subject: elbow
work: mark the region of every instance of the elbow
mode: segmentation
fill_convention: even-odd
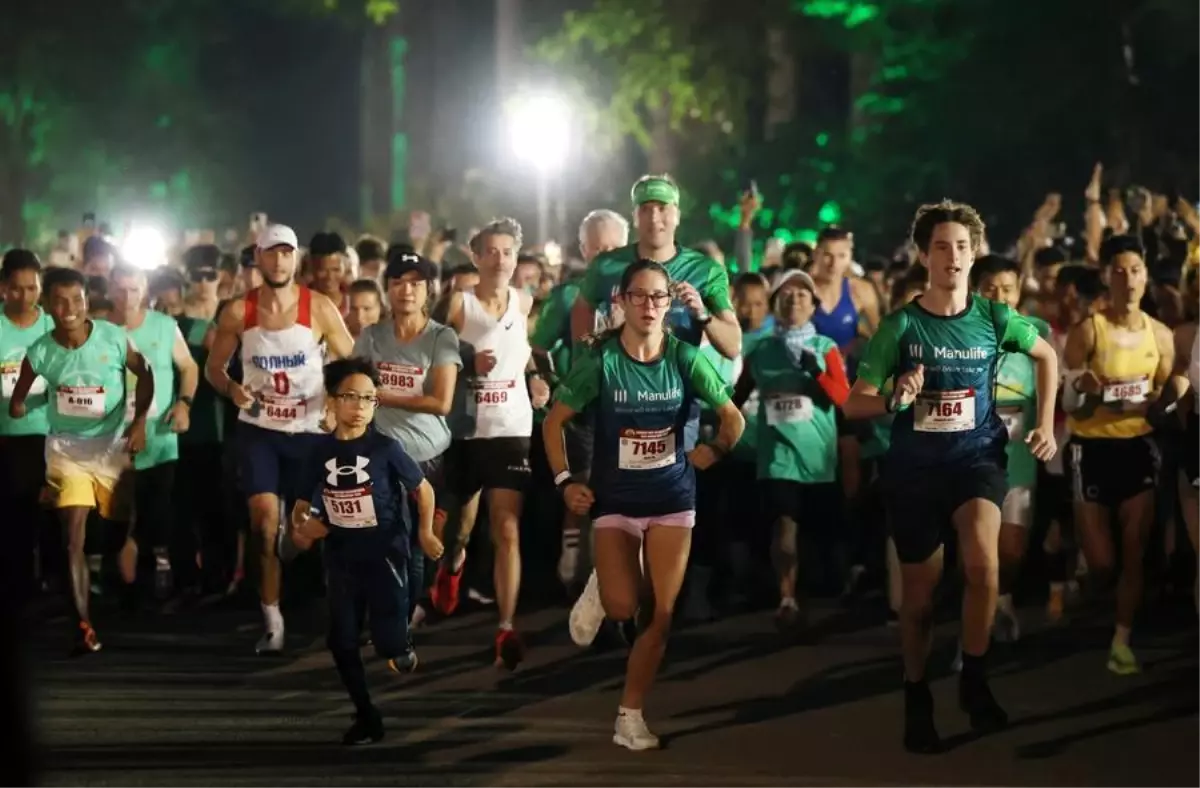
[[[452,398],[439,398],[436,403],[433,413],[438,416],[445,417],[450,415],[452,408]]]
[[[853,420],[863,419],[869,417],[865,410],[864,403],[861,397],[850,393],[840,405],[845,418]]]

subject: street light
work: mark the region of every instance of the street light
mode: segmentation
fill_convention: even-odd
[[[122,256],[126,261],[143,270],[153,270],[167,263],[168,244],[164,233],[155,227],[144,225],[134,225],[129,230],[121,246]]]
[[[568,106],[562,99],[551,94],[532,94],[516,99],[508,110],[508,129],[512,148],[517,157],[535,169],[537,182],[537,232],[539,241],[547,241],[550,214],[549,179],[560,170],[566,158],[570,141],[570,118]]]

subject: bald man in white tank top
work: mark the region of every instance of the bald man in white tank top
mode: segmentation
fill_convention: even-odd
[[[458,508],[480,490],[486,491],[491,534],[495,550],[494,577],[500,622],[495,641],[496,664],[513,670],[523,658],[523,646],[513,627],[521,574],[519,527],[524,494],[531,477],[529,457],[534,406],[546,403],[549,387],[532,373],[527,321],[533,298],[510,285],[521,244],[521,228],[513,219],[502,219],[489,224],[470,242],[481,281],[473,289],[451,295],[446,323],[457,331],[466,354],[473,355],[473,364],[464,367],[463,396],[457,398],[459,430],[445,457],[446,480],[453,508]],[[448,522],[447,536],[457,530],[456,549],[449,549],[434,590],[439,596],[457,595],[461,553],[470,534]]]
[[[321,432],[325,413],[323,368],[326,356],[337,359],[351,355],[354,344],[337,307],[328,298],[295,283],[298,244],[294,231],[283,225],[273,225],[261,233],[254,256],[264,284],[231,303],[221,314],[204,372],[216,391],[229,398],[240,411],[237,437],[242,487],[248,497],[252,530],[259,543],[261,570],[260,594],[265,631],[255,650],[260,654],[275,654],[284,650],[284,622],[280,611],[281,569],[275,546],[280,524],[280,499],[290,502],[310,491],[297,488],[309,453]],[[227,375],[227,365],[240,343],[244,382],[236,384]]]

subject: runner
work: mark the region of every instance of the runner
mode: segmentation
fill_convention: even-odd
[[[43,534],[43,514],[39,499],[45,478],[45,443],[48,430],[48,406],[44,379],[37,379],[28,396],[25,417],[16,421],[9,416],[8,401],[12,398],[28,346],[53,329],[53,319],[38,305],[41,297],[41,263],[34,253],[25,249],[12,249],[4,254],[0,277],[3,283],[4,307],[0,322],[0,429],[0,504],[12,526],[8,531],[7,549],[20,557],[21,576],[0,579],[11,592],[3,596],[20,611],[33,587],[35,567],[35,551]]]
[[[1122,558],[1117,593],[1116,627],[1109,654],[1108,670],[1121,676],[1141,672],[1129,642],[1133,621],[1144,590],[1143,554],[1155,516],[1155,495],[1161,459],[1146,412],[1170,376],[1174,366],[1174,341],[1169,329],[1140,310],[1148,279],[1143,249],[1137,237],[1120,235],[1105,240],[1100,249],[1100,263],[1108,278],[1109,291],[1107,305],[1070,329],[1065,354],[1064,407],[1069,415],[1068,461],[1072,478],[1076,526],[1090,575],[1102,582],[1112,576],[1117,559],[1111,524],[1115,514]]]
[[[748,356],[734,392],[734,404],[744,404],[752,390],[761,393],[754,428],[758,435],[757,477],[769,520],[775,529],[772,552],[781,594],[775,622],[782,632],[807,623],[807,609],[798,603],[797,532],[801,525],[814,532],[840,508],[840,489],[836,486],[838,451],[835,411],[850,394],[843,358],[833,340],[818,333],[811,319],[819,307],[812,278],[802,270],[784,272],[772,293],[770,303],[776,319],[777,334],[759,341]]]
[[[259,654],[279,654],[285,645],[285,625],[280,609],[281,567],[276,554],[281,499],[294,499],[308,491],[299,489],[299,474],[318,439],[325,406],[322,382],[323,343],[332,357],[341,358],[352,354],[353,342],[335,305],[329,299],[293,282],[297,266],[297,238],[292,228],[273,224],[260,235],[255,253],[255,265],[261,272],[264,284],[228,305],[221,313],[205,371],[213,388],[240,409],[237,437],[242,486],[249,500],[252,533],[259,541],[261,572],[260,596],[265,630],[255,649]],[[240,341],[244,383],[233,383],[226,369]]]
[[[353,337],[357,340],[367,328],[379,323],[383,315],[383,293],[377,280],[371,279],[359,279],[351,283],[348,289],[348,309],[346,317],[347,327]]]
[[[849,231],[835,227],[827,227],[819,233],[812,271],[817,300],[821,303],[812,319],[816,331],[834,341],[846,359],[857,359],[860,337],[868,337],[873,334],[880,322],[880,307],[878,293],[868,280],[851,275],[853,260],[853,236]]]
[[[72,269],[47,270],[44,280],[47,307],[54,321],[53,331],[38,338],[28,349],[8,407],[11,419],[23,419],[28,412],[27,399],[38,376],[47,381],[49,434],[46,440],[46,483],[51,489],[64,526],[73,607],[77,620],[77,653],[97,652],[102,648],[89,614],[90,572],[84,549],[88,511],[96,508],[104,519],[124,519],[113,498],[118,479],[127,467],[130,453],[135,455],[146,447],[147,417],[154,395],[153,372],[122,329],[108,322],[89,320],[84,275]],[[125,370],[136,375],[135,407],[132,421],[125,427]]]
[[[567,505],[574,513],[594,516],[596,568],[604,610],[611,619],[621,621],[635,617],[643,582],[639,553],[644,549],[644,560],[653,597],[652,617],[631,651],[612,741],[631,750],[655,749],[660,742],[647,728],[643,715],[644,701],[663,657],[674,606],[686,569],[695,515],[695,472],[712,466],[736,444],[745,423],[712,365],[692,346],[665,332],[664,323],[672,299],[670,277],[662,263],[640,260],[627,267],[618,286],[617,302],[628,318],[621,328],[602,333],[578,359],[560,388],[543,428],[549,464]],[[596,436],[590,484],[577,480],[568,465],[563,445],[565,423],[595,402]],[[721,414],[717,440],[686,452],[682,437],[695,399],[706,401]]]
[[[523,658],[524,647],[513,626],[521,579],[519,524],[524,494],[531,476],[529,456],[533,408],[542,404],[532,400],[525,379],[530,359],[527,318],[533,299],[510,285],[522,239],[520,224],[511,219],[499,219],[486,226],[472,239],[471,246],[479,272],[479,283],[471,292],[456,292],[449,298],[447,324],[454,328],[472,358],[466,369],[465,401],[460,413],[467,425],[451,445],[444,464],[448,491],[446,541],[450,546],[453,566],[440,567],[434,591],[436,606],[444,613],[452,612],[456,606],[462,565],[459,559],[470,537],[460,518],[460,506],[481,490],[486,491],[491,534],[495,548],[494,573],[499,624],[495,640],[496,663],[513,671]],[[541,396],[543,403],[547,392],[543,382]]]
[[[1000,587],[994,627],[997,641],[1014,643],[1020,636],[1019,622],[1011,591],[1015,576],[1023,563],[1034,518],[1038,464],[1023,437],[1037,424],[1036,371],[1032,358],[1022,353],[1003,353],[997,363],[995,396],[997,411],[1008,432],[1006,452],[1008,490],[1001,507],[1002,521],[999,540]],[[993,255],[978,258],[971,270],[973,288],[983,297],[1017,310],[1023,290],[1020,265],[1015,261]],[[1026,316],[1044,340],[1050,341],[1050,326],[1038,317]]]
[[[309,286],[313,291],[326,296],[345,315],[349,304],[344,294],[343,279],[347,266],[347,247],[340,235],[333,232],[318,232],[311,238],[308,250],[308,268],[311,278]]]
[[[181,567],[183,587],[192,588],[196,579],[194,550],[188,555],[180,556],[172,499],[175,489],[175,471],[178,458],[178,434],[187,432],[199,376],[198,368],[176,321],[167,315],[145,309],[147,281],[143,271],[121,263],[112,271],[110,292],[114,305],[113,323],[122,327],[151,369],[155,383],[155,396],[147,416],[146,447],[133,458],[135,529],[129,534],[130,564],[135,566],[137,555],[143,558],[140,575],[145,580],[154,577],[154,587],[161,598],[169,595],[174,584],[172,565]],[[135,404],[133,396],[127,396],[126,419],[132,421]],[[180,380],[178,399],[175,394],[175,372]]]
[[[431,297],[430,284],[437,276],[437,269],[430,261],[411,252],[392,252],[384,275],[391,311],[391,320],[368,327],[355,343],[355,355],[368,359],[378,366],[381,381],[375,427],[380,433],[399,442],[404,451],[418,464],[435,491],[435,501],[441,505],[443,496],[443,455],[451,444],[451,433],[446,420],[451,409],[457,380],[462,363],[458,337],[454,330],[430,319],[428,313]],[[415,557],[410,564],[410,613],[415,621],[424,617],[424,608],[419,615],[417,609],[424,591],[424,562]],[[436,525],[439,530],[444,527],[445,512],[440,510]],[[466,552],[455,558],[460,568]]]
[[[971,206],[946,201],[918,209],[911,233],[922,265],[929,269],[930,287],[920,298],[885,319],[861,358],[858,378],[844,408],[847,418],[870,419],[896,411],[884,477],[887,512],[902,568],[901,638],[905,675],[905,747],[912,752],[936,752],[942,746],[934,724],[933,703],[925,673],[932,635],[933,593],[941,577],[944,531],[953,524],[966,577],[962,627],[963,666],[959,684],[959,701],[976,731],[996,730],[1007,725],[1007,716],[989,691],[985,665],[998,589],[998,543],[1002,504],[1006,490],[1004,448],[1008,436],[993,404],[995,360],[1001,351],[1029,353],[1037,362],[1038,423],[1026,438],[1035,457],[1047,460],[1055,451],[1052,420],[1058,369],[1053,350],[1029,322],[1006,306],[972,295],[967,277],[984,235],[983,221]],[[879,392],[894,376],[894,393],[888,398]]]
[[[580,291],[580,281],[574,277],[557,284],[551,289],[530,340],[534,361],[543,379],[551,382],[553,388],[567,373],[571,366],[572,348],[570,311]],[[628,223],[621,215],[609,210],[602,209],[590,212],[583,220],[579,229],[579,244],[584,263],[590,266],[598,255],[625,246],[628,242]],[[568,589],[573,588],[582,573],[590,573],[590,566],[580,566],[580,547],[591,536],[585,532],[591,521],[565,510],[563,522],[562,547],[558,568],[558,577]],[[593,425],[583,417],[566,424],[566,443],[568,460],[575,473],[586,479],[590,464],[594,433]]]
[[[342,739],[345,746],[377,742],[385,736],[381,715],[371,702],[360,652],[360,634],[367,616],[375,650],[395,673],[411,673],[419,663],[408,634],[409,593],[407,564],[422,557],[411,549],[413,530],[427,554],[435,560],[441,557],[442,545],[433,532],[434,491],[417,466],[397,442],[372,429],[371,423],[378,401],[379,373],[371,362],[356,357],[330,363],[325,370],[325,388],[337,423],[332,435],[320,437],[303,472],[311,490],[295,503],[291,514],[293,542],[302,550],[325,538],[324,560],[327,577],[330,621],[327,642],[338,673],[356,709],[355,720]],[[408,514],[410,496],[416,501],[417,520],[415,530]]]

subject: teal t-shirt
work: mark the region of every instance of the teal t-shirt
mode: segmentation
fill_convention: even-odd
[[[39,308],[37,319],[27,327],[18,326],[0,312],[0,436],[46,435],[49,429],[46,381],[40,377],[36,379],[26,399],[26,414],[22,419],[14,420],[8,416],[8,403],[12,396],[28,348],[38,339],[53,330],[53,319]]]
[[[757,431],[754,427],[759,405],[759,392],[756,386],[743,405],[742,412],[746,421],[746,429],[730,456],[733,460],[739,462],[757,463]],[[759,342],[775,333],[775,316],[768,315],[759,330],[743,330],[742,343],[741,368],[745,368],[745,360],[753,351]]]
[[[702,253],[688,248],[678,247],[676,255],[664,265],[672,280],[686,282],[696,288],[709,311],[715,313],[733,309],[730,298],[728,273],[724,267]],[[621,279],[626,268],[638,259],[637,246],[633,244],[597,256],[589,267],[580,288],[580,294],[605,322],[607,326],[612,327],[613,298],[619,293]],[[690,344],[698,346],[704,329],[695,323],[683,303],[675,299],[665,321],[676,336]]]
[[[1033,487],[1037,478],[1037,461],[1025,441],[1025,437],[1037,424],[1036,370],[1034,361],[1027,354],[1006,352],[1001,355],[997,365],[995,395],[998,413],[1008,433],[1007,454],[1007,474],[1010,487]],[[1048,324],[1036,317],[1026,317],[1042,338],[1048,340],[1050,330]]]
[[[141,326],[127,332],[135,348],[143,357],[153,373],[154,399],[147,415],[146,448],[134,456],[133,465],[138,470],[152,468],[178,459],[178,437],[166,420],[175,401],[175,375],[173,351],[179,332],[178,324],[173,318],[155,311],[147,311]],[[136,378],[128,372],[125,422],[131,422],[134,414]]]
[[[41,336],[28,349],[27,358],[34,372],[47,380],[49,434],[91,438],[114,436],[123,428],[125,412],[125,376],[129,339],[123,328],[103,320],[90,320],[90,335],[79,348],[68,349],[59,344],[50,332]]]
[[[1007,306],[971,294],[966,309],[954,316],[937,316],[928,312],[915,301],[885,317],[863,354],[858,370],[859,378],[882,390],[886,382],[920,365],[924,366],[924,388],[912,407],[897,413],[893,422],[888,460],[899,475],[971,460],[1002,451],[1007,439],[1006,430],[996,411],[994,397],[996,366],[1001,352],[1029,352],[1037,340],[1037,329],[1025,318]]]
[[[226,401],[218,396],[203,374],[208,355],[204,340],[214,321],[180,315],[176,320],[193,359],[201,371],[200,377],[189,415],[189,431],[178,436],[180,445],[209,445],[223,442],[226,417],[225,411]]]
[[[667,333],[661,357],[647,363],[635,360],[627,354],[617,335],[603,335],[595,346],[577,348],[576,360],[554,397],[577,413],[594,404],[595,434],[590,484],[596,495],[593,518],[615,513],[631,517],[651,517],[695,509],[695,471],[687,459],[684,432],[693,403],[700,400],[716,408],[730,400],[727,385],[705,357],[693,346]]]
[[[757,438],[757,478],[785,480],[811,484],[836,481],[838,466],[836,407],[822,389],[814,376],[793,364],[782,337],[774,335],[760,341],[745,361],[759,392],[759,406],[753,423]],[[804,344],[814,352],[823,370],[827,353],[837,348],[835,341],[819,334],[805,338]]]

